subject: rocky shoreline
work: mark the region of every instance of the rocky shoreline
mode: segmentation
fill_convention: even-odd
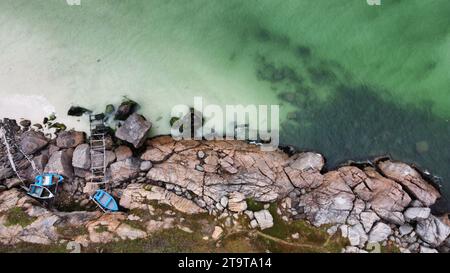
[[[252,236],[258,236],[264,240],[290,247],[289,251],[309,251],[308,246],[319,252],[365,252],[373,250],[377,246],[401,252],[448,252],[450,248],[450,222],[447,215],[432,215],[430,208],[441,196],[438,190],[423,178],[419,172],[407,164],[388,159],[379,160],[372,166],[344,166],[335,170],[323,171],[325,159],[322,155],[312,152],[288,154],[283,151],[262,152],[257,145],[239,141],[173,140],[169,135],[145,139],[152,124],[139,114],[130,114],[109,137],[107,142],[108,188],[120,205],[121,212],[102,214],[88,198],[99,186],[90,183],[90,146],[85,132],[60,130],[54,138],[44,134],[42,129],[23,122],[5,119],[2,124],[14,129],[14,139],[41,172],[55,172],[65,176],[65,181],[52,202],[42,203],[28,196],[20,189],[21,181],[15,177],[2,145],[0,152],[0,246],[0,251],[8,251],[8,246],[28,244],[39,245],[76,244],[86,249],[95,244],[111,244],[124,241],[140,241],[150,239],[162,232],[177,230],[187,234],[200,234],[203,241],[211,243],[211,249],[227,243],[227,238],[233,234],[247,234],[241,244]],[[19,174],[31,183],[34,179],[33,168],[23,155],[17,152],[13,154]],[[312,244],[315,231],[327,239],[323,243],[319,238],[316,245]],[[266,244],[252,251],[278,251]],[[325,248],[332,241],[333,249]]]

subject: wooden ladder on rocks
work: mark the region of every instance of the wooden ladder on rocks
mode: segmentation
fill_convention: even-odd
[[[101,184],[107,184],[106,173],[106,144],[105,137],[107,132],[107,128],[104,122],[104,115],[100,114],[98,115],[89,115],[90,127],[90,134],[91,132],[90,140],[91,170],[92,174],[91,181],[92,183]]]

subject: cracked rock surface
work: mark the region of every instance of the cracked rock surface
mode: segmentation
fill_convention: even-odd
[[[5,244],[29,243],[50,244],[63,238],[85,243],[111,242],[119,240],[135,240],[145,238],[155,231],[176,227],[189,232],[169,211],[164,218],[143,219],[131,213],[137,209],[152,214],[155,206],[163,205],[186,215],[211,214],[223,223],[219,228],[212,227],[211,232],[216,240],[242,217],[248,218],[250,228],[264,230],[276,225],[274,212],[267,207],[250,210],[254,203],[269,205],[273,203],[282,204],[275,212],[285,221],[305,220],[317,227],[328,225],[330,233],[338,233],[349,240],[348,252],[364,252],[367,244],[392,242],[398,246],[402,252],[421,252],[447,251],[450,247],[448,217],[433,215],[429,207],[441,197],[439,191],[422,177],[418,171],[407,164],[390,160],[378,161],[370,166],[343,166],[335,170],[323,171],[325,159],[322,155],[312,152],[297,153],[291,156],[279,150],[269,152],[261,150],[259,146],[240,141],[212,141],[196,140],[176,141],[169,136],[162,136],[144,141],[142,131],[130,136],[122,136],[130,145],[112,142],[107,151],[110,155],[107,174],[110,180],[110,190],[124,212],[103,215],[99,212],[91,212],[94,208],[88,197],[95,189],[89,184],[88,157],[89,145],[85,143],[84,134],[79,132],[60,133],[57,140],[45,139],[42,134],[18,131],[18,140],[22,139],[23,145],[40,168],[64,175],[66,179],[58,194],[56,206],[63,207],[67,202],[85,210],[74,212],[63,212],[49,208],[27,196],[19,189],[20,183],[16,182],[4,152],[0,156],[0,217],[0,243]],[[7,216],[10,211],[18,208],[32,220],[21,225],[8,223]],[[60,230],[81,226],[86,228],[86,234],[69,236]],[[18,172],[29,173],[30,167],[23,158],[15,155],[20,163]],[[147,132],[150,126],[146,122],[143,131]]]

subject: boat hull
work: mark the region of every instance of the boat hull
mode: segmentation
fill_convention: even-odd
[[[44,174],[36,176],[35,183],[35,185],[46,187],[50,187],[54,185],[62,183],[64,179],[61,175],[53,173],[46,173],[48,174]]]
[[[48,189],[45,187],[38,185],[32,184],[34,185],[30,185],[30,187],[27,193],[28,195],[38,199],[50,199],[54,198],[54,194]]]
[[[91,198],[101,207],[106,211],[109,211],[114,212],[119,210],[118,207],[117,203],[113,197],[108,193],[102,190],[97,190],[93,197]]]

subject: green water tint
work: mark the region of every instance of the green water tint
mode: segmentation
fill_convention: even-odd
[[[370,7],[365,0],[221,1],[192,0],[188,1],[157,1],[81,0],[81,7],[68,6],[64,0],[5,0],[0,2],[0,80],[0,96],[13,93],[43,95],[55,106],[60,118],[73,103],[101,112],[107,103],[118,103],[124,95],[140,103],[142,113],[154,122],[153,134],[160,134],[169,132],[170,110],[175,104],[193,104],[193,96],[203,96],[205,104],[281,104],[283,122],[282,141],[306,149],[318,150],[326,155],[330,168],[349,159],[355,160],[388,153],[397,159],[415,163],[444,178],[446,193],[450,195],[450,152],[446,144],[449,138],[450,87],[450,0],[382,0],[382,7]]]
[[[360,84],[341,66],[333,62],[323,60],[315,55],[313,49],[301,45],[285,46],[286,49],[291,51],[292,59],[297,58],[298,65],[283,62],[278,59],[271,60],[264,56],[259,56],[256,77],[261,81],[267,82],[273,91],[277,93],[281,101],[295,107],[288,115],[281,128],[281,141],[285,144],[295,144],[299,150],[318,150],[327,157],[327,167],[333,168],[350,161],[363,161],[386,155],[396,159],[403,160],[442,177],[436,177],[435,183],[443,184],[443,192],[447,198],[450,192],[445,181],[450,181],[450,152],[448,148],[448,142],[450,134],[450,121],[433,113],[434,103],[430,100],[422,102],[420,106],[412,103],[397,102],[393,94],[378,87]],[[281,43],[276,39],[271,39],[271,33],[262,30],[263,41],[269,43]]]

